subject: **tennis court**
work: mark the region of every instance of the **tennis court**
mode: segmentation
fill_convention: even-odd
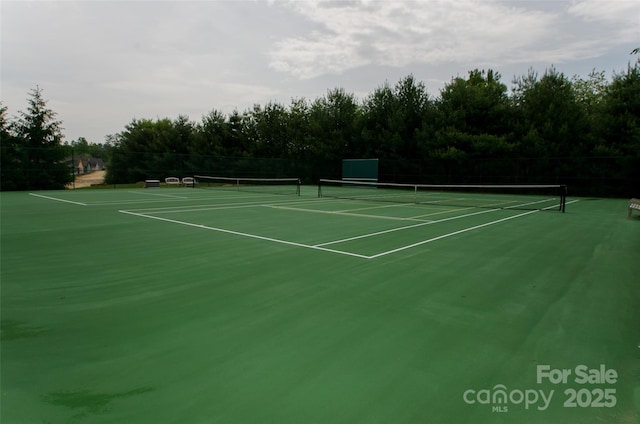
[[[318,187],[305,186],[287,195],[200,184],[197,188],[124,189],[2,193],[2,422],[13,423],[159,423],[355,423],[547,423],[551,422],[632,423],[640,421],[640,289],[640,214],[627,219],[625,199],[566,198],[566,213],[544,198],[507,200],[494,193],[473,204],[458,193],[450,198],[415,203],[410,196],[380,202],[380,189],[365,191],[363,196],[318,194]]]

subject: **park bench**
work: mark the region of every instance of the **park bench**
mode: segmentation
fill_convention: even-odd
[[[633,210],[639,211],[640,213],[640,199],[635,198],[631,198],[633,199],[630,199],[628,210],[628,219],[630,218]]]
[[[168,185],[180,185],[180,179],[176,177],[168,177],[166,178],[165,179],[165,183]]]
[[[147,179],[146,181],[145,179],[145,188],[153,188],[160,187],[160,180],[151,179]]]
[[[185,177],[183,178],[182,179],[182,185],[186,187],[195,187],[195,179],[192,177]]]

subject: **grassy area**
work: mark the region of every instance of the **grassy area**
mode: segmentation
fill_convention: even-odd
[[[376,423],[635,423],[640,421],[640,289],[640,214],[626,220],[626,201],[611,199],[571,199],[566,213],[468,209],[425,205],[398,205],[316,198],[314,187],[304,187],[301,197],[186,188],[93,190],[1,194],[1,382],[3,423]],[[537,375],[545,368],[570,371],[565,382]],[[581,384],[582,364],[592,380]]]

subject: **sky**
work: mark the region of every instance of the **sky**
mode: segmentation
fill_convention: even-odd
[[[93,143],[104,143],[108,135],[121,133],[133,119],[174,119],[183,114],[196,123],[213,110],[228,114],[275,102],[288,107],[293,99],[303,98],[311,102],[340,87],[361,101],[386,83],[393,86],[409,75],[425,85],[430,96],[437,99],[441,89],[455,77],[466,77],[472,69],[492,69],[500,73],[505,85],[533,70],[541,76],[552,67],[569,78],[576,76],[586,79],[591,71],[604,71],[608,79],[625,71],[639,56],[630,52],[640,46],[640,0],[353,0],[296,0],[244,0],[154,1],[146,0],[22,1],[1,0],[0,5],[1,42],[0,99],[11,120],[27,109],[30,92],[38,86],[62,126],[67,143],[82,137]]]

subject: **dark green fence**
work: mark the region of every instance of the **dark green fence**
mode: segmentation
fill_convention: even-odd
[[[412,161],[380,160],[380,181],[429,183],[436,184],[564,184],[568,186],[571,195],[610,197],[627,197],[640,196],[640,159],[628,157],[568,157],[564,158],[520,158],[504,159],[482,158],[468,158],[460,160],[427,159]]]
[[[379,158],[379,182],[450,184],[567,184],[570,195],[612,197],[640,197],[640,157],[602,157],[474,158],[468,156],[452,159],[421,158],[409,160]],[[113,149],[109,158],[103,158],[107,165],[106,185],[113,186],[142,182],[147,179],[159,179],[199,175],[268,178],[298,177],[305,184],[314,184],[321,178],[342,179],[342,159],[308,157],[285,159],[279,158],[230,157],[164,152],[124,152]],[[19,155],[15,154],[8,160],[2,160],[3,190],[26,190],[60,188],[64,185],[55,181],[72,179],[74,168],[70,158],[52,163],[44,160],[43,152],[39,150],[32,152],[22,151]]]

